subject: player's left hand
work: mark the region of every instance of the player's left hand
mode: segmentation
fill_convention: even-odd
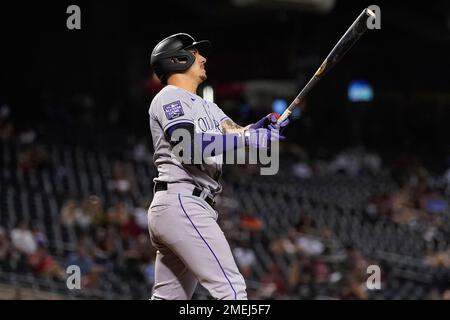
[[[279,124],[277,122],[280,116],[278,113],[271,113],[268,115],[268,119],[270,122],[268,126],[269,129],[272,130],[280,130],[280,134],[286,128],[290,121],[289,122],[289,118],[287,118]]]
[[[265,116],[257,122],[251,125],[250,128],[253,129],[258,129],[263,128],[271,130],[278,130],[282,131],[289,123],[289,119],[284,120],[281,124],[278,124],[277,121],[280,116],[278,113],[273,112]]]

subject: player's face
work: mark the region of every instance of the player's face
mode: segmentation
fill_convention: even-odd
[[[195,60],[193,64],[189,70],[187,71],[194,77],[199,80],[199,84],[200,83],[206,80],[207,78],[205,65],[207,60],[196,49],[191,49],[190,51],[194,54],[195,58]]]

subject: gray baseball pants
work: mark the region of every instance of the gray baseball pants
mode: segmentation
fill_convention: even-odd
[[[193,185],[186,183],[173,183],[168,185],[168,191],[156,191],[148,213],[149,233],[153,244],[157,250],[155,266],[155,282],[153,290],[152,299],[183,300],[191,299],[198,282],[216,299],[226,299],[243,300],[247,299],[245,280],[239,271],[234,259],[229,245],[222,231],[217,223],[218,214],[203,198],[192,195]]]

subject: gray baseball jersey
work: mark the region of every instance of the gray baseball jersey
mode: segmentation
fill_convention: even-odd
[[[199,281],[215,299],[247,299],[246,284],[235,262],[229,245],[224,234],[217,223],[218,213],[204,200],[204,196],[193,196],[195,185],[214,195],[221,191],[219,180],[222,170],[221,157],[214,157],[215,161],[209,162],[200,168],[194,165],[182,165],[172,154],[172,150],[166,130],[177,123],[188,122],[193,123],[196,132],[218,133],[222,131],[221,122],[228,118],[218,106],[180,88],[168,84],[154,97],[149,110],[150,125],[155,152],[153,157],[159,173],[154,182],[168,182],[167,190],[157,191],[150,206],[148,215],[149,233],[153,244],[157,249],[155,265],[155,282],[151,299],[190,299]]]
[[[201,167],[193,165],[182,165],[176,158],[172,156],[171,146],[166,135],[166,130],[177,123],[188,122],[193,123],[196,132],[222,133],[221,122],[228,118],[222,110],[215,104],[185,90],[171,85],[167,85],[156,95],[151,104],[149,109],[150,121],[150,126],[155,150],[153,159],[159,173],[158,177],[153,180],[158,181],[171,183],[174,182],[185,182],[192,183],[202,188],[206,188],[213,195],[221,192],[221,186],[219,181],[222,171],[222,161],[221,156],[211,158],[209,164],[202,164]]]

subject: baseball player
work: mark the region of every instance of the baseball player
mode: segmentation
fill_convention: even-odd
[[[193,37],[183,32],[168,37],[157,44],[151,55],[151,65],[155,73],[165,86],[154,98],[149,109],[150,127],[155,151],[153,159],[158,171],[158,176],[154,180],[154,197],[148,212],[149,231],[152,242],[157,250],[155,266],[155,282],[151,299],[191,299],[198,282],[216,299],[247,299],[245,282],[237,267],[224,234],[217,223],[218,213],[214,208],[215,204],[214,197],[221,192],[220,178],[222,170],[222,162],[218,160],[220,155],[228,150],[244,147],[253,148],[268,147],[270,143],[285,138],[279,134],[279,128],[288,125],[288,120],[276,125],[277,115],[271,114],[257,122],[244,128],[236,124],[214,103],[206,101],[196,94],[197,86],[207,79],[205,66],[206,62],[205,53],[210,45],[209,41],[195,41]],[[209,159],[199,164],[189,162],[174,156],[174,148],[182,142],[175,137],[175,131],[189,132],[191,147],[204,150],[206,143],[194,144],[194,136],[204,135],[225,141],[232,135],[233,143],[223,143],[223,150],[216,150]]]

